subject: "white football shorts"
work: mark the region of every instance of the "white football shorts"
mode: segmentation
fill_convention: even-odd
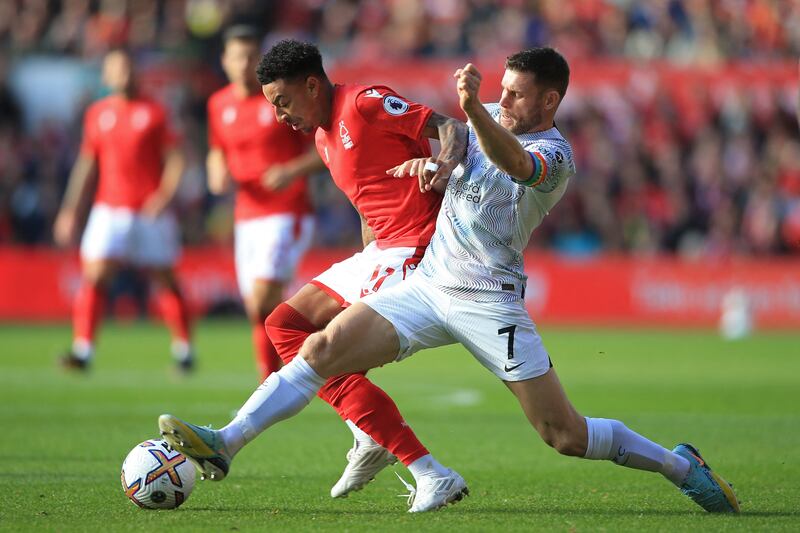
[[[364,298],[363,302],[392,323],[400,339],[400,350],[395,360],[399,361],[422,349],[460,343],[485,367],[502,380],[511,382],[526,380],[545,374],[551,366],[549,356],[522,300],[514,302],[478,302],[456,298],[446,294],[431,284],[422,276],[415,276],[408,281]]]
[[[395,247],[382,249],[373,241],[361,251],[346,259],[334,264],[310,282],[323,290],[345,307],[359,300],[365,296],[400,283],[414,272],[424,253],[426,247]]]
[[[284,283],[292,278],[303,255],[311,245],[313,238],[315,221],[312,215],[299,216],[294,214],[276,214],[237,222],[235,226],[235,261],[238,285],[242,295],[247,296],[251,294],[256,280],[274,281]]]
[[[100,203],[92,207],[81,242],[81,256],[83,260],[117,260],[130,263],[137,266],[162,268],[173,266],[178,256],[180,247],[179,242],[178,228],[174,215],[170,212],[166,211],[154,219],[143,216],[127,207],[114,207]]]

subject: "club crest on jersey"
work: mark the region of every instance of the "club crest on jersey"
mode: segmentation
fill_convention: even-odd
[[[232,106],[227,106],[224,110],[222,114],[222,122],[227,125],[232,124],[236,120],[237,116],[237,112],[236,108]]]
[[[113,110],[104,110],[99,116],[98,120],[98,124],[101,131],[108,131],[112,129],[115,125],[117,120],[116,115]]]
[[[146,128],[150,122],[150,114],[149,110],[145,109],[137,109],[133,114],[131,118],[131,124],[133,128],[138,130],[142,130]]]
[[[341,139],[343,145],[345,149],[349,150],[349,149],[353,148],[354,144],[352,139],[346,126],[345,125],[342,119],[339,124],[339,132]]]
[[[386,95],[383,100],[383,106],[386,112],[392,115],[401,115],[408,111],[409,107],[408,103],[397,97],[392,95]]]

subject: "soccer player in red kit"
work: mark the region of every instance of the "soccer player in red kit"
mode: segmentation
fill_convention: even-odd
[[[298,263],[312,240],[314,221],[308,196],[306,173],[325,169],[316,151],[311,144],[311,138],[277,121],[271,105],[263,97],[255,72],[259,56],[259,35],[254,28],[247,26],[234,26],[225,31],[222,65],[230,84],[213,94],[208,101],[209,151],[207,158],[208,187],[213,194],[224,194],[235,182],[235,258],[238,283],[252,327],[252,334],[258,367],[263,379],[281,366],[281,360],[268,338],[263,321],[282,300],[285,284],[291,279]]]
[[[391,177],[387,170],[410,159],[431,156],[429,138],[438,138],[442,144],[435,178],[449,175],[466,150],[466,125],[403,98],[385,86],[332,85],[324,71],[319,51],[311,44],[286,39],[273,46],[262,58],[257,73],[265,96],[274,106],[278,120],[308,134],[315,131],[317,148],[335,183],[343,190],[361,216],[364,229],[373,238],[364,250],[326,270],[275,310],[266,320],[267,333],[284,362],[291,362],[308,336],[321,329],[346,307],[366,295],[400,282],[414,272],[434,231],[441,200],[439,192],[421,190],[415,181]],[[355,444],[347,456],[349,462],[340,480],[331,488],[332,497],[343,497],[367,484],[382,468],[400,459],[417,479],[417,491],[435,492],[451,485],[454,473],[437,462],[419,441],[391,399],[361,373],[333,377],[320,389],[319,396],[334,407],[355,434]],[[231,457],[260,431],[259,397],[276,386],[277,373],[270,376],[239,411],[235,419],[219,432],[192,426],[198,436],[182,444],[194,447],[193,461],[212,479],[222,479],[227,473]],[[162,433],[171,435],[179,429],[163,426]]]
[[[98,175],[94,202],[81,243],[82,283],[75,300],[73,313],[74,333],[72,348],[60,361],[65,368],[84,370],[88,368],[94,353],[95,331],[104,309],[104,296],[109,283],[120,265],[126,264],[141,268],[160,286],[156,299],[164,319],[172,333],[172,352],[180,371],[192,370],[194,360],[190,337],[190,319],[173,270],[179,250],[178,226],[168,207],[178,187],[185,164],[175,135],[170,129],[166,110],[158,103],[140,94],[135,83],[131,57],[123,50],[113,50],[104,57],[103,80],[113,93],[90,106],[85,114],[83,137],[79,156],[73,167],[63,202],[54,224],[54,236],[57,243],[64,246],[71,244],[77,235],[77,209],[90,189],[90,178],[97,166]]]

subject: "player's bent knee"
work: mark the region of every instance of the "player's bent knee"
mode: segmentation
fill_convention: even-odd
[[[332,364],[335,359],[335,346],[328,331],[324,330],[310,335],[303,345],[300,354],[319,374],[326,374],[328,369]]]
[[[554,449],[560,454],[567,456],[583,456],[585,453],[585,440],[578,433],[567,428],[558,428],[548,424],[544,424],[543,426],[537,429],[541,437],[546,444]]]

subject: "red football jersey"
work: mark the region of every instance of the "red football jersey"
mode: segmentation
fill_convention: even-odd
[[[406,100],[387,87],[336,85],[334,89],[330,124],[317,129],[315,139],[320,156],[330,170],[333,180],[367,221],[381,247],[427,245],[433,233],[442,196],[435,192],[420,193],[417,179],[397,178],[386,174],[386,170],[410,159],[431,156],[429,140],[422,137],[422,131],[432,112],[430,108]]]
[[[88,108],[84,117],[84,127],[81,153],[97,159],[99,174],[95,202],[138,210],[149,196],[158,188],[162,177],[163,157],[167,150],[176,144],[177,139],[169,127],[165,108],[153,100],[141,97],[129,100],[115,95],[97,101]]]
[[[211,95],[208,102],[209,144],[211,148],[220,148],[224,152],[228,168],[237,185],[235,212],[236,221],[279,213],[305,214],[312,210],[308,196],[306,176],[297,177],[289,187],[276,191],[270,191],[261,184],[262,175],[273,164],[291,160],[306,152],[311,142],[309,137],[276,120],[272,105],[259,93],[243,98],[236,94],[232,84]]]

